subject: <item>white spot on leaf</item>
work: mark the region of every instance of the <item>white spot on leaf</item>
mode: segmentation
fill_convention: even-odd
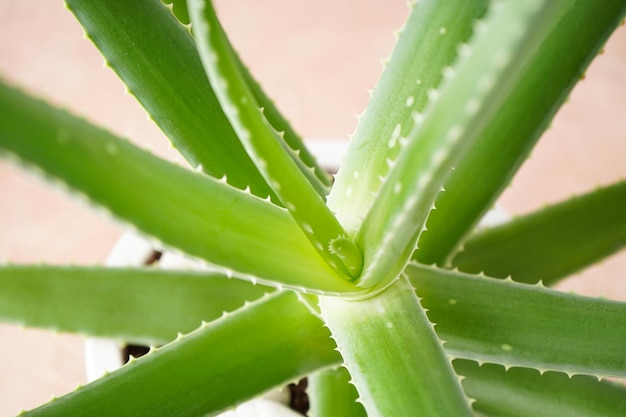
[[[118,148],[116,144],[112,142],[110,142],[105,145],[105,148],[108,153],[113,155],[117,153],[118,152]]]

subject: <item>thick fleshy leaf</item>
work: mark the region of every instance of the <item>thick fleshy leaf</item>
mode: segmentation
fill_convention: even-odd
[[[443,185],[458,163],[481,136],[487,121],[497,114],[500,106],[515,89],[516,82],[531,59],[534,51],[548,34],[563,11],[554,2],[539,0],[519,2],[494,2],[489,8],[484,18],[474,24],[475,29],[468,43],[459,47],[459,57],[455,64],[444,69],[444,79],[439,89],[429,91],[429,101],[423,113],[413,115],[418,121],[406,136],[398,140],[401,151],[396,159],[389,162],[389,172],[383,175],[383,185],[364,221],[356,241],[363,251],[365,269],[357,284],[362,287],[385,286],[401,272],[413,253],[419,236],[424,229],[426,220]]]
[[[342,367],[336,367],[322,370],[313,374],[308,377],[308,383],[307,392],[310,404],[310,409],[308,413],[309,417],[331,417],[335,416],[348,417],[368,417],[361,403],[357,402],[358,394],[355,387],[350,383],[350,376],[346,368]]]
[[[480,365],[472,361],[462,360],[455,360],[453,364],[456,371],[464,377],[463,386],[468,396],[477,399],[473,406],[482,416],[497,417],[503,416],[514,417],[553,417],[557,416],[578,417],[620,417],[626,415],[626,387],[622,384],[617,384],[606,381],[601,382],[592,377],[577,375],[570,378],[566,374],[553,372],[539,373],[536,369],[520,368],[512,368],[507,371],[502,366],[490,364]]]
[[[264,197],[272,192],[244,150],[223,111],[207,79],[191,35],[176,19],[170,10],[158,0],[136,0],[130,2],[122,0],[99,1],[79,0],[66,0],[67,6],[83,27],[88,38],[92,40],[104,57],[107,64],[113,69],[155,122],[192,166],[216,178],[226,177],[228,183],[242,189],[248,187],[252,193]]]
[[[202,321],[211,321],[221,316],[223,312],[235,310],[248,302],[259,298],[274,289],[235,279],[229,279],[222,275],[198,271],[169,271],[146,268],[139,269],[121,268],[38,266],[0,266],[0,319],[27,326],[101,337],[113,338],[130,343],[148,345],[161,345],[174,339],[178,333],[187,333],[198,327]]]
[[[549,285],[622,249],[626,243],[626,183],[621,182],[608,187],[602,188],[589,193],[540,210],[495,227],[485,229],[470,237],[464,244],[463,249],[452,259],[452,266],[466,272],[475,273],[482,272],[491,277],[504,278],[509,277],[518,282],[535,283],[541,280],[545,285]]]
[[[330,175],[318,164],[313,155],[308,149],[301,138],[295,131],[287,120],[280,112],[274,103],[265,93],[258,82],[254,78],[231,44],[221,24],[218,19],[213,21],[215,25],[214,29],[219,31],[220,42],[232,64],[236,69],[236,74],[240,77],[239,81],[243,82],[254,101],[263,114],[266,121],[276,133],[275,138],[279,141],[300,170],[307,178],[315,190],[324,198],[329,193],[332,182]]]
[[[334,215],[326,205],[323,194],[314,190],[317,179],[312,173],[308,176],[300,169],[283,144],[278,134],[265,118],[245,79],[238,66],[238,62],[231,52],[228,41],[218,22],[217,17],[210,1],[206,0],[189,1],[189,7],[201,58],[210,81],[226,114],[243,145],[261,173],[320,254],[333,268],[346,275],[346,279],[350,280],[360,273],[362,265],[362,256],[360,251],[348,237]]]
[[[293,293],[283,292],[262,299],[202,327],[94,382],[25,414],[25,416],[73,416],[78,417],[109,416],[113,417],[196,416],[210,415],[242,402],[271,388],[293,380],[337,360],[337,353],[329,347],[329,332],[322,328],[322,322],[300,303]]]
[[[253,280],[259,278],[286,285],[328,291],[350,291],[354,286],[337,276],[315,251],[286,210],[208,176],[190,171],[164,161],[84,121],[27,96],[14,89],[0,85],[0,149],[56,178],[69,187],[109,210],[115,215],[165,244],[206,260]]]
[[[310,182],[314,184],[314,188],[325,198],[329,192],[332,184],[332,180],[330,175],[326,171],[317,161],[312,152],[310,152],[302,138],[293,128],[286,118],[280,112],[272,100],[265,94],[260,85],[252,76],[245,64],[240,61],[235,51],[231,48],[232,54],[238,60],[240,71],[246,82],[257,103],[262,110],[263,114],[270,125],[279,133],[278,137],[286,146],[290,155],[298,165],[301,171],[309,178]]]
[[[160,0],[165,4],[171,5],[172,9],[172,12],[176,17],[182,24],[186,25],[190,24],[189,14],[187,8],[186,0]]]
[[[114,275],[124,271],[116,269],[108,271],[99,270],[103,283],[87,269],[76,268],[73,274],[68,274],[61,268],[49,268],[50,275],[43,275],[43,269],[37,272],[41,279],[34,279],[28,276],[36,267],[11,267],[6,272],[11,272],[11,268],[21,270],[13,279],[25,281],[19,284],[22,288],[28,288],[27,294],[20,294],[16,291],[7,297],[11,299],[7,304],[4,300],[0,305],[9,305],[19,303],[49,303],[54,299],[70,299],[79,305],[75,306],[66,305],[61,308],[41,305],[33,307],[16,306],[20,309],[33,309],[34,313],[40,312],[39,325],[41,320],[56,319],[59,310],[69,312],[71,310],[75,312],[70,318],[71,322],[90,320],[89,316],[112,314],[115,320],[115,312],[110,311],[110,306],[106,306],[106,301],[99,301],[88,296],[96,288],[103,293],[103,298],[107,299],[109,295],[115,297],[120,301],[119,308],[123,311],[127,307],[125,301],[133,302],[139,299],[138,306],[133,306],[131,312],[135,317],[119,317],[134,322],[124,326],[130,327],[148,325],[144,333],[153,331],[161,326],[169,326],[167,322],[172,321],[171,326],[165,337],[170,337],[170,331],[176,331],[177,324],[173,320],[183,314],[183,319],[180,323],[188,322],[190,326],[204,317],[204,313],[211,310],[211,305],[202,306],[202,297],[197,298],[198,304],[195,308],[194,295],[186,293],[177,281],[181,279],[185,281],[192,279],[194,283],[188,287],[191,292],[206,293],[208,300],[227,298],[226,305],[233,294],[231,285],[238,286],[240,281],[220,279],[224,285],[208,280],[206,276],[198,276],[194,273],[188,277],[184,275],[179,277],[176,272],[167,272],[169,277],[161,276],[162,271],[144,271],[139,275],[138,283],[143,279],[152,280],[156,290],[152,291],[152,286],[139,285],[145,294],[130,294],[128,289],[135,287],[134,281],[138,271],[133,271],[122,279],[116,279]],[[520,389],[519,383],[525,391],[531,388],[525,381],[534,385],[529,395],[551,404],[548,410],[567,409],[569,403],[556,400],[568,395],[579,396],[578,385],[570,385],[569,379],[564,376],[547,377],[552,373],[539,377],[536,371],[524,370],[520,377],[516,377],[520,371],[514,369],[506,373],[502,370],[487,371],[496,368],[485,366],[473,370],[474,366],[459,367],[458,364],[465,362],[456,360],[454,368],[469,379],[464,381],[464,386],[469,396],[476,399],[481,403],[487,401],[501,408],[500,401],[510,401],[514,391]],[[436,328],[440,337],[449,337],[450,326],[448,322],[460,321],[468,314],[476,314],[466,308],[469,303],[451,303],[459,308],[454,314],[444,312],[451,301],[441,300],[437,303],[432,302],[433,298],[422,300],[431,308],[429,314],[441,316],[440,312],[447,316]],[[596,387],[596,381],[581,384],[580,389],[588,389],[592,392],[599,391],[593,395],[603,399],[600,410],[622,409],[624,396],[611,385],[605,387],[605,382]],[[41,283],[47,277],[52,281],[60,271],[67,276],[68,284],[74,279],[76,288],[68,288],[69,294],[61,294],[57,291],[48,294],[49,286]],[[174,294],[186,294],[175,317],[168,318],[170,311],[163,307],[156,309],[155,305],[161,306],[163,294],[166,296]],[[318,348],[325,350],[329,353],[322,366],[335,366],[342,360],[335,351],[333,342],[328,339],[318,341]],[[507,317],[523,313],[515,302],[510,305],[508,303],[495,311],[500,315]],[[304,326],[303,330],[308,332],[310,337],[322,337],[323,327]],[[420,280],[420,284],[442,285],[446,277],[438,277],[431,280]],[[522,331],[519,337],[531,337],[525,329],[509,327],[510,335]],[[526,396],[518,397],[516,393],[515,398],[525,398],[516,406],[525,408],[529,406]],[[334,397],[338,392],[327,392],[333,397],[326,397],[327,401],[338,401],[347,399]],[[7,294],[7,290],[0,279],[1,294]],[[152,335],[148,335],[147,339],[159,341]],[[474,342],[468,339],[467,343],[470,349]],[[494,358],[478,356],[482,360],[489,360]],[[557,398],[550,390],[558,390]],[[174,302],[181,297],[171,296]],[[323,401],[319,406],[324,409],[323,405],[328,403]],[[214,291],[219,287],[219,297]],[[486,301],[482,298],[477,300],[478,303]],[[528,325],[534,325],[535,321],[531,320]],[[31,291],[35,285],[39,290]],[[494,293],[487,292],[488,298]],[[567,390],[573,390],[571,394],[567,394]],[[501,395],[503,391],[507,392],[506,396]],[[483,308],[489,310],[489,304]],[[474,306],[472,310],[475,311],[479,309]],[[211,315],[218,314],[217,309]],[[160,295],[159,288],[164,288]],[[103,306],[104,311],[97,311]],[[352,387],[343,385],[344,389]],[[581,378],[575,377],[572,382]],[[460,292],[465,289],[461,285]],[[315,412],[315,404],[311,411]],[[599,413],[589,415],[605,415]],[[248,285],[251,289],[258,288]],[[239,303],[233,298],[234,304]],[[492,281],[483,278],[482,281]],[[338,372],[329,370],[324,372]],[[312,399],[318,397],[313,394]],[[555,414],[554,416],[569,414]],[[605,414],[610,416],[619,414]],[[228,291],[223,291],[230,287]]]
[[[471,275],[440,269],[415,265],[410,265],[406,271],[421,298],[421,303],[428,311],[428,316],[436,325],[437,334],[445,343],[446,351],[450,356],[500,364],[507,366],[525,366],[545,371],[552,370],[601,376],[626,377],[626,303],[596,298],[585,297],[554,291],[541,286],[535,286]]]
[[[487,0],[474,1],[456,0],[439,1],[424,0],[410,3],[412,9],[404,28],[400,32],[398,41],[372,96],[365,113],[361,116],[346,157],[337,175],[328,203],[350,235],[356,235],[382,184],[381,179],[389,170],[387,159],[397,159],[400,139],[405,137],[415,124],[414,113],[423,113],[429,101],[428,92],[439,87],[443,80],[443,69],[453,64],[458,58],[458,46],[467,42],[473,31],[473,23],[484,16],[488,4]]]
[[[456,376],[439,340],[418,301],[413,289],[405,279],[401,279],[375,297],[361,300],[348,300],[337,297],[319,297],[322,316],[330,330],[359,394],[359,400],[364,406],[368,416],[377,417],[420,415],[432,417],[471,416],[469,404],[462,391]]]
[[[302,138],[294,129],[289,122],[280,112],[274,103],[265,93],[261,88],[258,82],[254,79],[245,65],[240,63],[241,72],[256,101],[263,110],[264,116],[274,129],[279,132],[279,136],[291,150],[290,154],[294,157],[302,171],[306,174],[312,173],[317,179],[322,186],[316,186],[317,190],[325,196],[329,193],[332,182],[332,178],[318,162],[312,152],[310,152]],[[312,183],[316,181],[311,178]]]
[[[481,136],[462,161],[457,164],[452,175],[444,185],[445,191],[439,195],[427,222],[427,229],[420,238],[414,258],[422,263],[444,265],[465,237],[492,206],[498,196],[527,157],[548,124],[612,32],[626,13],[626,2],[622,0],[608,0],[600,2],[584,0],[555,0],[549,2],[551,7],[559,10],[558,18],[550,20],[549,32],[535,31],[532,35],[544,38],[534,50],[525,49],[523,53],[531,53],[529,60],[510,95],[501,103],[492,118],[486,120]]]

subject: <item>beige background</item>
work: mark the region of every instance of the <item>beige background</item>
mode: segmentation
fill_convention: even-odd
[[[394,40],[393,31],[401,26],[407,11],[403,0],[328,0],[309,2],[288,0],[244,1],[216,1],[232,40],[259,79],[300,132],[306,137],[345,138],[355,127],[355,115],[363,110],[368,97],[367,89],[374,86],[381,69],[380,60],[388,55]],[[103,68],[102,60],[90,43],[82,38],[82,31],[60,0],[0,0],[0,76],[43,96],[170,158],[176,158],[166,147],[162,136],[132,97],[125,95],[123,86],[109,69]],[[525,212],[542,205],[626,176],[626,31],[622,26],[607,45],[605,54],[596,61],[532,156],[500,203],[512,213]],[[41,181],[0,160],[0,259],[18,263],[33,262],[90,264],[102,262],[121,230],[112,221],[100,217],[58,191],[43,187]],[[68,335],[57,335],[0,324],[0,416],[15,415],[20,407],[29,408],[72,389],[76,383],[84,381],[81,338]],[[622,256],[606,261],[601,269],[593,268],[569,281],[564,288],[626,300],[623,274],[626,258]]]

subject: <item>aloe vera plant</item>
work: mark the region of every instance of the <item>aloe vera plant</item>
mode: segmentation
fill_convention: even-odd
[[[334,181],[324,172],[237,56],[209,0],[174,1],[171,7],[154,0],[96,2],[67,0],[67,5],[112,68],[193,169],[173,165],[88,122],[30,96],[8,83],[0,83],[0,152],[4,156],[69,187],[152,240],[159,249],[178,251],[211,264],[210,271],[30,265],[0,265],[0,318],[6,321],[154,346],[147,355],[71,393],[24,413],[29,416],[213,416],[291,381],[308,376],[311,416],[623,416],[626,412],[626,388],[604,377],[626,378],[626,303],[562,293],[546,287],[620,249],[626,240],[626,185],[622,181],[485,230],[476,227],[523,162],[594,56],[626,14],[626,0],[422,1],[410,4],[410,14]]]

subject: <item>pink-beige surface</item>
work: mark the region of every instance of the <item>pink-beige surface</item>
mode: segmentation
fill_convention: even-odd
[[[345,140],[356,124],[355,114],[362,111],[382,69],[380,60],[388,55],[394,42],[393,30],[400,27],[408,12],[404,1],[321,0],[316,2],[225,0],[216,2],[231,39],[261,83],[304,137]],[[124,93],[124,87],[99,55],[60,0],[0,0],[0,77],[71,110],[172,160],[178,159],[161,134],[134,99]],[[626,176],[626,26],[619,27],[560,113],[499,203],[512,214],[522,213]],[[0,159],[0,261],[90,264],[101,263],[122,230],[112,221],[8,163]],[[11,416],[48,400],[53,395],[62,395],[84,381],[82,338],[72,335],[58,334],[1,324],[0,335],[0,416]],[[618,255],[568,280],[561,289],[626,300],[626,256]]]

